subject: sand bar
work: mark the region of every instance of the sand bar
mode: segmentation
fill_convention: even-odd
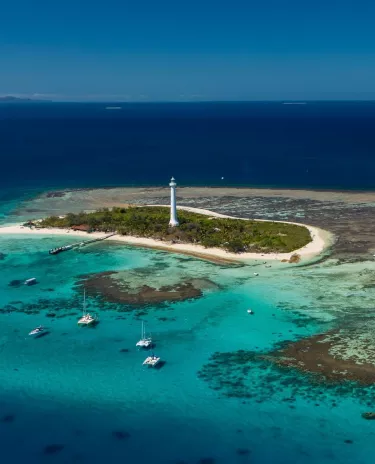
[[[371,191],[316,190],[261,188],[221,187],[183,187],[179,185],[177,191],[177,197],[181,199],[197,199],[213,197],[225,197],[248,198],[260,197],[269,198],[290,198],[298,200],[309,200],[329,202],[339,202],[351,204],[375,203],[375,192]],[[70,189],[48,192],[41,195],[38,199],[42,202],[49,200],[54,204],[58,204],[73,201],[73,202],[80,201],[90,203],[92,207],[117,206],[121,204],[132,203],[134,200],[159,198],[164,196],[169,197],[171,190],[167,187],[110,187],[112,188],[74,189]]]

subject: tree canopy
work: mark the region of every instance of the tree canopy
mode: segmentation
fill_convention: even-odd
[[[164,207],[145,207],[115,207],[111,209],[102,209],[94,212],[74,214],[70,213],[63,217],[52,216],[41,221],[40,227],[48,227],[69,228],[73,226],[88,225],[92,231],[115,232],[122,235],[126,235],[151,238],[164,241],[173,241],[177,243],[187,243],[198,244],[208,248],[222,248],[233,253],[254,252],[291,252],[304,246],[312,240],[307,227],[279,222],[272,222],[212,217],[183,210],[178,210],[179,227],[169,227],[169,209]]]

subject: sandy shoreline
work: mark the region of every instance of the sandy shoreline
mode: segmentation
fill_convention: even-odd
[[[116,235],[109,238],[108,240],[120,242],[130,245],[163,250],[178,253],[182,253],[218,262],[245,262],[251,260],[289,260],[292,255],[296,253],[300,256],[303,261],[310,260],[323,253],[333,242],[333,236],[328,232],[316,227],[304,225],[309,231],[313,240],[302,248],[289,253],[243,253],[239,254],[231,253],[221,249],[215,248],[204,248],[203,246],[190,244],[172,244],[148,238]],[[36,229],[32,229],[26,228],[19,224],[5,226],[0,228],[0,234],[50,235],[58,235],[63,236],[99,238],[105,236],[105,233],[95,232],[88,234],[85,232],[54,228]],[[183,207],[178,208],[194,212],[211,216],[220,217],[232,217],[197,208]],[[235,218],[236,219],[248,220],[249,219]],[[288,223],[300,225],[296,223]]]

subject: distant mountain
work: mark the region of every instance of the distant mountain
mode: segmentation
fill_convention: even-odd
[[[41,100],[24,97],[17,97],[9,95],[10,96],[0,96],[0,102],[47,102],[51,100]]]

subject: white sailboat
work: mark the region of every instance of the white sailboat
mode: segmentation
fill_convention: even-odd
[[[93,316],[86,312],[86,293],[84,288],[84,294],[83,309],[83,313],[82,317],[78,320],[78,325],[91,325],[95,324],[98,320],[99,319],[95,316]]]
[[[148,348],[152,346],[152,338],[150,337],[146,337],[145,329],[145,325],[143,321],[142,320],[141,337],[141,338],[136,344],[137,347],[146,348]]]
[[[40,325],[41,326],[39,326],[32,330],[29,334],[29,336],[31,336],[39,334],[45,330],[45,328],[44,327]]]

